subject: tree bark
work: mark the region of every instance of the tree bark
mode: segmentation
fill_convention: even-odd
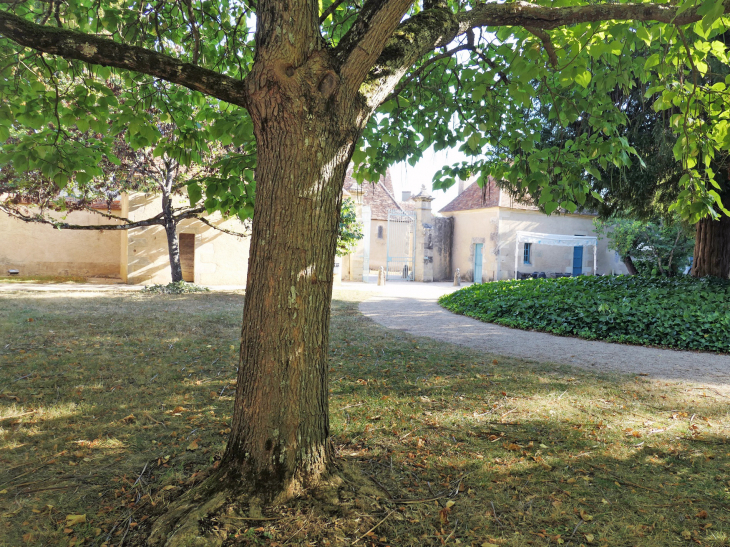
[[[327,476],[332,457],[329,434],[327,356],[332,281],[342,187],[360,125],[353,116],[354,104],[336,100],[339,78],[329,65],[326,53],[314,52],[302,66],[294,67],[276,59],[257,62],[248,83],[258,154],[256,207],[254,212],[236,398],[229,441],[220,467],[224,473],[238,477],[265,502],[281,502],[317,484]]]
[[[163,190],[162,195],[162,213],[165,231],[167,239],[169,260],[171,271],[171,278],[172,282],[178,282],[183,281],[179,247],[179,239],[177,231],[177,226],[178,222],[174,215],[174,210],[172,202],[172,198],[167,192]]]
[[[696,236],[692,271],[692,275],[696,277],[716,276],[727,280],[730,275],[730,218],[721,213],[720,218],[716,220],[709,218],[705,218],[699,221],[696,226]]]
[[[622,259],[630,275],[637,275],[638,271],[634,264],[632,259],[631,256],[627,255],[627,256],[622,257]]]

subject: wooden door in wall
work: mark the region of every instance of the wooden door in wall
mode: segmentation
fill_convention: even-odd
[[[183,280],[187,282],[194,282],[194,271],[195,239],[195,234],[189,234],[184,233],[179,234],[180,256]]]

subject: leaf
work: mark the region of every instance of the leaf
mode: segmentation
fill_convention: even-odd
[[[66,521],[65,525],[68,527],[74,526],[78,524],[82,524],[87,522],[86,517],[86,513],[81,515],[66,515]]]
[[[584,88],[587,88],[591,81],[592,77],[591,73],[587,70],[580,73],[575,76],[575,81]]]
[[[703,510],[701,510],[694,516],[701,519],[705,519],[708,518],[708,514],[707,511]]]
[[[657,65],[661,62],[661,58],[660,54],[656,53],[651,55],[647,58],[647,59],[644,65],[644,70],[647,70]]]
[[[136,417],[132,414],[129,415],[125,417],[120,420],[121,421],[128,424],[132,423],[136,421]]]
[[[442,524],[442,525],[446,525],[450,522],[448,516],[450,512],[450,508],[446,507],[445,507],[439,511],[439,518]]]
[[[198,449],[199,447],[197,440],[194,441],[188,445],[186,450],[190,451],[194,451]]]

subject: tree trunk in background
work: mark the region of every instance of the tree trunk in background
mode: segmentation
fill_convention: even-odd
[[[707,217],[700,220],[696,226],[696,235],[692,271],[692,275],[696,277],[716,276],[727,280],[730,276],[730,218],[720,212],[720,218],[716,220]],[[726,188],[721,195],[726,209],[730,204],[730,189]]]
[[[730,218],[723,215],[717,220],[706,218],[700,220],[696,226],[696,237],[692,271],[692,275],[696,277],[714,276],[726,279],[730,276]]]
[[[630,275],[637,275],[638,271],[634,264],[632,259],[631,256],[626,255],[628,256],[623,257],[622,259]]]
[[[328,393],[328,337],[332,282],[342,185],[357,136],[353,116],[343,115],[339,104],[327,100],[333,83],[321,84],[333,74],[325,64],[325,56],[315,53],[297,70],[280,62],[257,64],[248,80],[257,145],[256,194],[242,330],[241,355],[231,433],[220,468],[226,475],[238,477],[266,502],[287,500],[305,489],[316,486],[326,476],[333,457],[329,439]]]
[[[166,233],[171,271],[171,278],[172,282],[179,282],[183,280],[180,258],[179,240],[177,230],[177,224],[173,218],[172,197],[163,192],[162,199],[162,207],[165,224],[164,227]]]

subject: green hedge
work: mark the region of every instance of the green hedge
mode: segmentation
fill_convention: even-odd
[[[516,328],[537,330],[563,335],[616,342],[728,353],[730,349],[730,282],[714,279],[697,279],[685,276],[670,278],[654,278],[635,276],[598,277],[582,276],[577,278],[537,279],[476,284],[440,298],[439,303],[451,311],[485,321]]]

